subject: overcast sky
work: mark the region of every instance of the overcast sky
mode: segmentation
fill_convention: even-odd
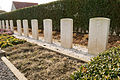
[[[13,1],[26,2],[33,2],[41,4],[50,2],[55,1],[57,0],[0,0],[0,10],[3,9],[1,10],[10,11],[11,10],[12,2]]]

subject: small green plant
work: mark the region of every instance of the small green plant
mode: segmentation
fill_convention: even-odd
[[[74,80],[120,80],[120,46],[118,47],[114,47],[100,54],[96,57],[94,58],[88,63],[82,66],[81,66],[79,71],[74,73],[75,74],[71,75],[71,78]]]
[[[0,48],[6,48],[6,47],[15,45],[24,43],[25,42],[27,41],[19,39],[18,39],[13,36],[12,36],[5,34],[1,34],[0,37]]]

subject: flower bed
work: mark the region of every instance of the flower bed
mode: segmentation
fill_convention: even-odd
[[[6,47],[15,45],[20,44],[26,42],[25,40],[18,39],[13,36],[12,36],[5,34],[0,34],[0,48],[6,48]]]
[[[0,34],[5,34],[12,35],[13,33],[13,31],[4,29],[0,29]]]

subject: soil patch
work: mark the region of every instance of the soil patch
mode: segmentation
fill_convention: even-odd
[[[84,46],[86,46],[87,48],[88,44],[88,34],[77,33],[73,33],[73,43],[76,44]],[[111,48],[112,47],[116,47],[120,45],[120,36],[114,35],[109,35],[108,40],[107,49]],[[59,43],[60,41],[60,32],[54,31],[53,32],[53,39],[58,41]],[[43,31],[41,30],[37,31],[39,32],[39,36],[42,37],[44,37]],[[31,29],[29,29],[29,33],[32,34]]]
[[[86,46],[87,48],[88,44],[88,34],[77,33],[73,33],[73,43],[76,44],[84,46]],[[120,36],[114,35],[109,35],[108,41],[107,48],[108,49],[112,47],[116,47],[120,45]],[[53,32],[53,39],[58,41],[59,43],[60,41],[60,32],[54,31]],[[43,30],[38,30],[39,36],[40,37],[44,37]],[[32,31],[29,27],[29,34],[33,35],[32,34]],[[15,29],[16,31],[16,28]]]
[[[71,80],[70,75],[75,71],[79,70],[80,65],[82,65],[85,63],[83,62],[75,59],[61,54],[55,52],[42,47],[35,45],[37,44],[33,44],[26,42],[23,44],[19,44],[12,47],[4,48],[5,52],[6,50],[6,55],[9,60],[23,73],[24,73],[28,80]]]

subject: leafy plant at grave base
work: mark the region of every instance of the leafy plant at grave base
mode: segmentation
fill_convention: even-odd
[[[0,37],[0,48],[6,48],[6,47],[15,45],[20,44],[22,44],[27,41],[19,39],[18,39],[13,36],[12,36],[5,34],[1,34]]]
[[[120,46],[116,47],[114,47],[100,54],[96,57],[95,57],[88,63],[80,67],[80,70],[76,72],[72,75],[71,76],[72,79],[75,80],[120,80]]]
[[[5,48],[9,46],[13,46],[13,44],[7,42],[3,44],[2,44],[1,48]]]

